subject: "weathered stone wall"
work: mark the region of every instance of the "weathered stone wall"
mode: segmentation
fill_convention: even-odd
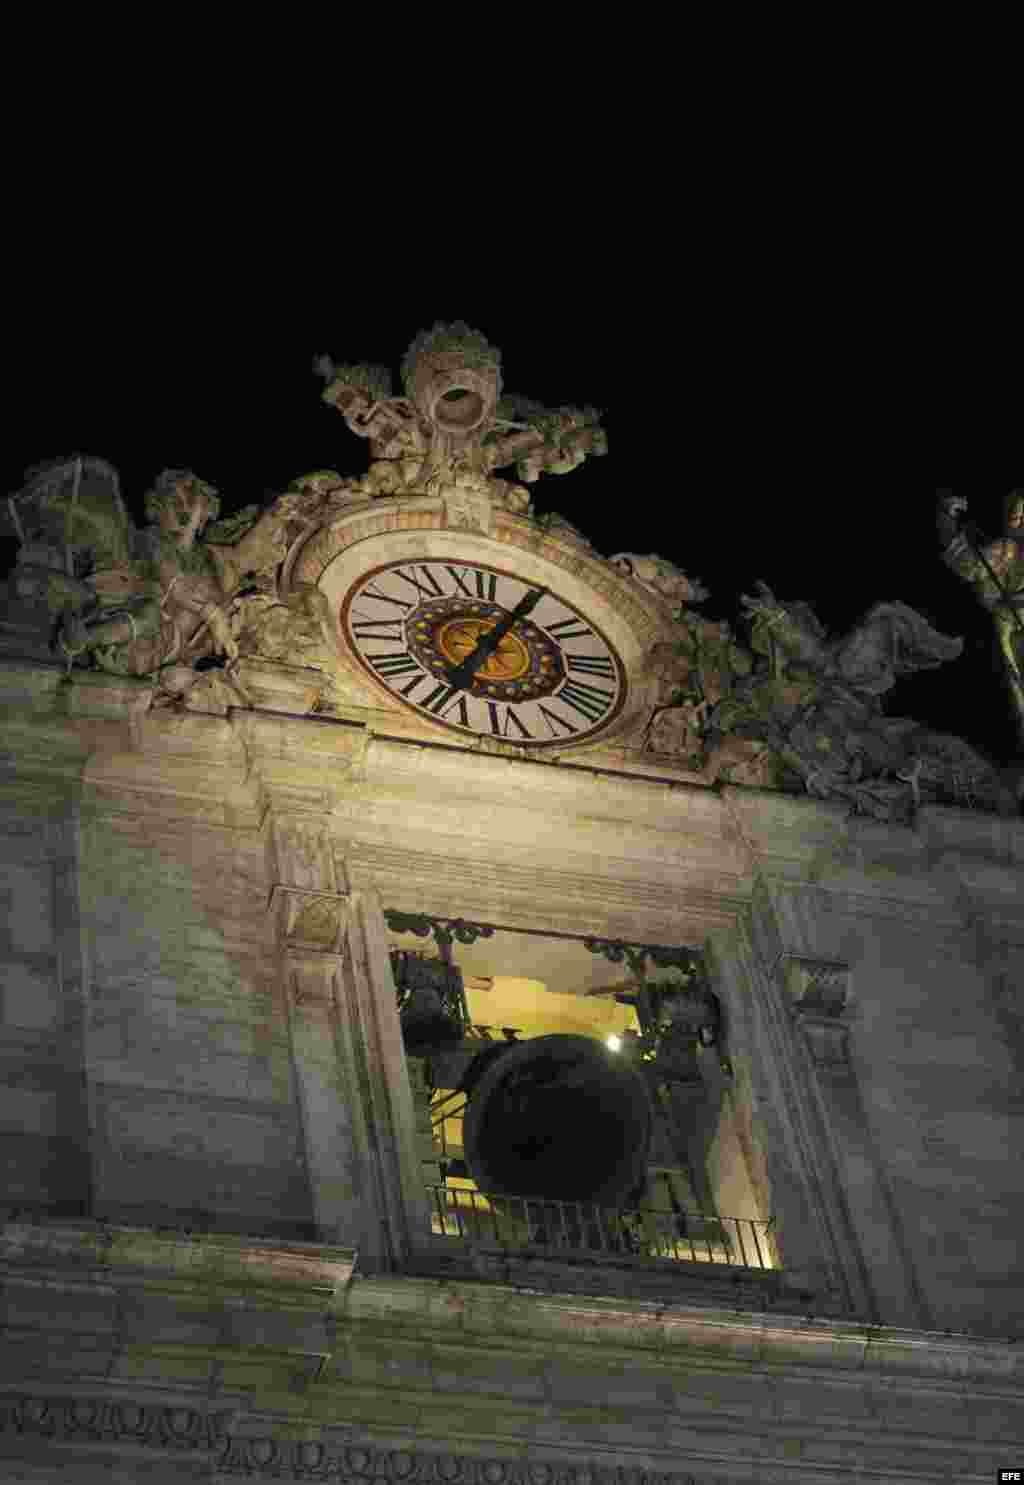
[[[7,799],[0,808],[0,1205],[10,1208],[41,1205],[73,1215],[87,1215],[92,1201],[84,1054],[85,1000],[77,892],[77,835],[75,818],[57,798],[49,798],[42,796]]]
[[[284,1235],[351,1234],[323,1194],[349,1179],[330,1156],[333,1124],[306,1130],[294,1076],[295,1026],[289,1027],[289,978],[281,969],[279,925],[267,898],[278,871],[254,788],[239,789],[243,772],[315,825],[331,878],[288,866],[287,889],[305,914],[351,890],[377,887],[387,905],[525,927],[708,945],[725,1011],[733,1062],[729,1146],[708,1142],[719,1190],[741,1154],[761,1210],[775,1217],[786,1264],[812,1294],[831,1289],[847,1312],[894,1323],[1001,1333],[1024,1299],[1017,1254],[1024,1196],[1013,1151],[1021,1148],[1024,1048],[1018,1002],[1024,935],[1020,824],[927,810],[914,830],[853,821],[824,805],[730,788],[721,800],[703,791],[382,739],[364,741],[355,727],[245,713],[236,719],[152,719],[113,752],[94,729],[81,799],[67,783],[86,763],[71,745],[89,724],[47,717],[48,748],[64,737],[65,792],[31,775],[40,737],[26,733],[18,794],[8,793],[2,1107],[10,1203],[59,1202],[115,1220]],[[841,965],[846,995],[837,1057],[809,1038],[785,979],[790,962]],[[355,1129],[352,1162],[380,1161]],[[310,954],[324,960],[314,926]]]
[[[825,1485],[886,1481],[991,1481],[1024,1436],[1020,1357],[1012,1346],[962,1337],[629,1297],[583,1298],[518,1290],[506,1284],[391,1277],[352,1278],[352,1250],[78,1226],[11,1225],[0,1230],[0,1478],[52,1478],[136,1480],[330,1479],[464,1485],[778,1485],[803,1477]]]
[[[82,828],[81,895],[91,977],[87,1065],[94,1110],[97,1214],[117,1221],[160,1225],[192,1213],[195,1225],[254,1234],[310,1236],[311,1208],[281,982],[266,904],[264,854],[259,838],[196,825],[118,815],[96,816]]]
[[[7,1205],[46,1205],[121,1221],[309,1237],[311,1209],[279,974],[267,918],[262,845],[192,824],[183,827],[130,815],[91,816],[69,802],[59,811],[0,822],[0,959],[3,1000],[0,1009],[0,1110]]]
[[[68,1418],[69,1404],[142,1407],[143,1453],[194,1431],[195,1462],[231,1476],[273,1459],[236,1421],[281,1442],[281,1417],[302,1414],[305,1442],[342,1447],[328,1429],[348,1418],[361,1471],[387,1475],[411,1438],[459,1441],[452,1457],[488,1462],[487,1485],[499,1485],[511,1459],[574,1469],[582,1458],[656,1472],[680,1457],[694,1478],[781,1480],[791,1460],[827,1480],[906,1468],[910,1478],[982,1478],[996,1456],[985,1439],[1019,1440],[1019,1275],[1024,841],[1021,823],[927,809],[911,829],[864,825],[822,804],[741,790],[709,791],[484,752],[433,748],[347,724],[261,714],[133,719],[116,686],[39,697],[30,717],[1,724],[11,766],[0,774],[0,890],[4,895],[0,1104],[6,1206],[130,1226],[252,1235],[288,1248],[307,1234],[357,1250],[362,1278],[340,1307],[308,1296],[318,1340],[306,1350],[276,1279],[264,1286],[259,1321],[247,1299],[161,1289],[161,1315],[149,1280],[113,1297],[105,1265],[78,1291],[53,1255],[45,1278],[13,1250],[5,1261],[6,1436],[52,1448],[48,1417],[76,1449],[92,1427]],[[503,926],[704,947],[722,1000],[733,1066],[731,1150],[711,1152],[719,1167],[741,1154],[758,1202],[774,1215],[784,1270],[778,1287],[737,1284],[730,1304],[719,1272],[698,1295],[693,1273],[679,1279],[692,1320],[665,1328],[679,1302],[625,1273],[584,1275],[482,1253],[469,1269],[425,1270],[416,1235],[428,1232],[414,1110],[390,983],[382,905]],[[66,1412],[24,1415],[35,1380]],[[220,1398],[236,1432],[213,1439],[207,1419]],[[818,973],[836,1005],[811,1003]],[[122,1422],[96,1444],[124,1447]]]
[[[823,817],[795,850],[793,835],[763,833],[763,874],[754,916],[760,957],[791,1016],[793,1066],[808,1088],[807,1120],[819,1120],[819,1179],[834,1183],[861,1256],[868,1313],[890,1322],[996,1335],[1017,1334],[1024,1298],[1020,1235],[1024,1221],[1024,1183],[1015,1154],[1024,1141],[1024,1044],[1018,1007],[1024,978],[1024,831],[1019,823],[980,819],[962,811],[924,811],[915,831]],[[826,1016],[803,1031],[804,1017],[785,991],[787,965],[839,964],[848,1004],[829,1034]],[[769,1032],[771,991],[763,996],[759,1035]],[[790,821],[799,819],[800,805],[789,805]]]
[[[920,1293],[920,1324],[993,1334],[1016,1332],[1024,1291],[1021,1236],[1024,1231],[1024,1185],[1018,1160],[1024,1144],[1024,1086],[1015,1080],[1010,1052],[991,1013],[991,985],[959,932],[927,931],[891,920],[878,922],[864,935],[857,970],[860,1015],[851,1052],[857,1085],[845,1102],[863,1132],[846,1142],[845,1169],[855,1202],[860,1192],[862,1214],[870,1209],[880,1230],[874,1262],[884,1272],[886,1249],[903,1243]]]

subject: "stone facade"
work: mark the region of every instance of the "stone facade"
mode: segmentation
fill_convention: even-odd
[[[738,787],[713,790],[625,763],[611,748],[539,763],[498,744],[448,748],[370,708],[327,718],[272,709],[147,712],[144,682],[13,659],[0,663],[0,935],[0,1147],[3,1169],[0,1473],[9,1480],[404,1479],[518,1485],[756,1481],[985,1480],[1024,1458],[1020,1347],[1024,1034],[1024,822],[930,806],[909,825],[878,824],[821,801]],[[758,1276],[688,1265],[585,1263],[448,1243],[432,1234],[423,1183],[423,1136],[396,1011],[385,909],[596,939],[701,947],[728,1027],[731,1121],[712,1161],[744,1161],[781,1266]]]

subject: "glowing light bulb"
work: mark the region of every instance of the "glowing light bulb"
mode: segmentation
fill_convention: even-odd
[[[606,1040],[606,1044],[610,1050],[617,1051],[621,1049],[621,1040],[618,1036],[613,1034],[608,1036]]]

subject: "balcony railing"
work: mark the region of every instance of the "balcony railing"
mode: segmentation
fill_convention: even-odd
[[[427,1186],[432,1208],[432,1233],[472,1243],[496,1243],[512,1249],[539,1247],[590,1256],[600,1252],[619,1258],[646,1258],[721,1265],[748,1270],[773,1270],[779,1267],[770,1221],[670,1212],[644,1207],[624,1209],[602,1207],[590,1202],[498,1195],[442,1185]]]

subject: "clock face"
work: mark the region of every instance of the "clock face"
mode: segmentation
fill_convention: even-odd
[[[566,745],[601,730],[616,715],[625,697],[624,671],[618,657],[601,632],[576,608],[552,592],[491,567],[434,559],[390,564],[360,578],[347,595],[341,621],[352,648],[369,671],[401,701],[435,721],[463,731],[497,737],[526,746]]]

